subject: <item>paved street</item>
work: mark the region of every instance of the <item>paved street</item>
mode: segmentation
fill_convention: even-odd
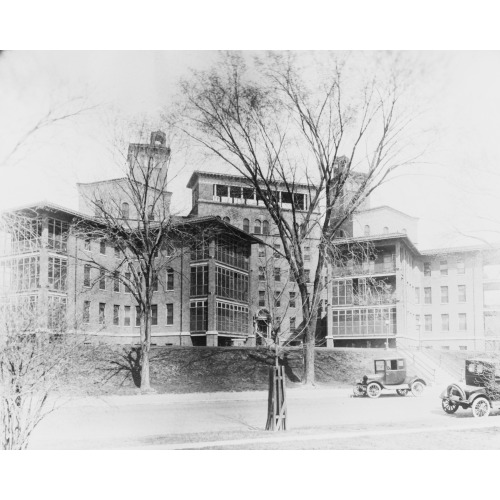
[[[135,396],[116,396],[102,399],[69,400],[62,408],[48,416],[35,431],[31,444],[31,449],[65,449],[216,448],[359,448],[361,442],[365,448],[408,448],[431,447],[438,442],[445,448],[460,448],[458,441],[467,433],[477,435],[472,441],[464,437],[464,448],[500,447],[500,443],[492,439],[500,425],[500,419],[496,413],[485,419],[474,419],[469,411],[460,410],[454,415],[447,415],[441,410],[438,388],[429,388],[422,398],[396,396],[392,394],[382,395],[379,399],[351,398],[349,389],[318,388],[313,390],[295,389],[289,391],[288,414],[288,433],[269,433],[264,431],[267,401],[265,392]],[[448,434],[451,439],[442,441]]]

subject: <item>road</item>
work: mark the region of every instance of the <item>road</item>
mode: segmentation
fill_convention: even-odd
[[[464,448],[500,447],[500,442],[496,436],[500,420],[496,413],[485,419],[474,419],[469,411],[460,410],[454,415],[447,415],[441,409],[438,390],[431,388],[420,398],[384,394],[379,399],[351,398],[349,389],[333,389],[321,388],[316,390],[294,389],[288,391],[288,429],[286,433],[270,433],[263,430],[266,418],[266,394],[262,392],[182,395],[118,396],[102,399],[71,400],[46,418],[35,431],[30,445],[30,449],[137,449],[160,448],[332,448],[337,449],[360,448],[432,448],[434,442],[445,448],[461,447],[452,445],[467,432],[471,439],[460,441]]]

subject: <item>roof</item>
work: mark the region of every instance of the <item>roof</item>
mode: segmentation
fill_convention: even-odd
[[[217,173],[211,172],[201,171],[195,170],[191,176],[186,187],[191,188],[193,187],[196,181],[197,177],[204,176],[227,181],[231,180],[248,183],[250,186],[251,182],[243,175]],[[294,185],[301,188],[308,189],[314,188],[315,186],[311,184],[295,183]],[[272,184],[279,186],[285,186],[285,183],[280,181],[276,181]]]
[[[384,241],[388,240],[395,239],[403,240],[410,249],[417,254],[421,254],[409,238],[407,234],[403,233],[389,233],[389,234],[355,237],[334,239],[333,242],[335,244],[341,245],[350,243],[378,241]]]
[[[383,210],[390,210],[390,211],[398,213],[405,216],[406,217],[412,219],[417,220],[420,218],[412,216],[411,216],[399,210],[389,206],[385,205],[380,206],[366,209],[362,210],[356,211],[356,214],[362,214],[368,212]]]
[[[86,183],[78,182],[75,184],[78,186],[88,186],[113,183],[119,181],[128,181],[130,180],[126,177],[122,177],[120,178],[108,179],[99,181],[95,181]],[[155,189],[156,191],[163,191],[154,187],[155,186],[150,186],[147,188],[151,189]],[[145,184],[141,182],[136,180],[135,183],[140,184],[144,185]],[[163,192],[167,193],[168,194],[172,194],[172,192],[170,191],[164,191]]]
[[[493,244],[491,245],[485,244],[481,245],[468,246],[456,247],[451,247],[432,249],[422,250],[421,253],[423,255],[444,254],[457,253],[471,253],[490,250],[500,250],[500,244]]]

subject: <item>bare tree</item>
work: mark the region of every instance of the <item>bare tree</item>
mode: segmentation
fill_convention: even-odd
[[[305,328],[305,384],[314,384],[314,356],[317,307],[321,297],[329,249],[332,241],[370,194],[397,168],[415,161],[419,154],[406,153],[405,133],[412,122],[412,115],[404,108],[402,99],[408,75],[391,65],[383,76],[372,75],[368,81],[349,77],[348,67],[338,60],[326,67],[308,69],[321,77],[314,84],[307,81],[297,61],[291,55],[273,54],[255,65],[250,72],[240,54],[227,54],[209,71],[195,72],[191,79],[182,83],[183,107],[172,119],[194,140],[245,177],[271,216],[283,245],[283,254],[298,285]],[[309,281],[304,261],[303,244],[312,239],[318,242],[318,259]]]

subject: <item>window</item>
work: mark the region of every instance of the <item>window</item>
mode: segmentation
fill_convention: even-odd
[[[120,307],[120,305],[114,305],[113,308],[113,325],[119,325]]]
[[[90,301],[84,301],[83,306],[83,316],[82,321],[83,319],[83,323],[90,323]]]
[[[131,272],[125,272],[125,280],[127,284],[131,282]],[[131,293],[130,288],[129,286],[125,285],[125,293]]]
[[[156,271],[152,271],[152,282],[151,284],[153,292],[157,292],[159,288],[159,282],[158,275]],[[172,287],[173,289],[173,285],[172,283]]]
[[[104,268],[101,267],[99,271],[99,289],[101,290],[105,290],[106,288],[106,283],[105,272]]]
[[[332,283],[332,305],[352,305],[352,280],[334,280]]]
[[[48,220],[48,248],[55,250],[66,251],[67,249],[68,223],[62,221],[50,218]]]
[[[237,241],[233,238],[226,236],[218,236],[216,240],[216,252],[215,259],[218,261],[240,269],[247,270],[249,269],[250,246],[245,242]]]
[[[261,221],[257,219],[256,218],[254,225],[254,233],[257,234],[261,234]]]
[[[440,275],[443,276],[447,276],[448,274],[448,263],[445,259],[444,261],[440,261]]]
[[[91,266],[87,264],[85,265],[84,266],[84,286],[89,287],[90,287],[91,283]]]
[[[461,345],[460,347],[459,345],[459,350],[467,350],[467,346],[465,346]]]
[[[226,223],[230,223],[230,218],[226,216],[226,217],[223,218],[223,221]]]
[[[166,288],[167,291],[171,291],[174,290],[174,272],[172,268],[168,268],[167,270],[166,277],[167,275]],[[200,266],[203,267],[207,267],[205,266]]]
[[[294,292],[290,292],[289,295],[289,307],[291,308],[295,308],[296,306],[296,293]]]
[[[383,230],[383,234],[387,234],[389,233],[389,229],[388,227],[384,227]]]
[[[127,327],[131,325],[131,306],[124,306],[124,326],[128,326]]]
[[[266,220],[264,220],[263,223],[263,235],[269,235],[269,222]]]
[[[119,273],[118,271],[114,271],[113,274],[113,291],[119,293],[120,291],[120,286]]]
[[[174,321],[174,311],[173,309],[174,305],[173,303],[170,303],[166,304],[166,325],[169,326],[173,325]]]
[[[250,231],[250,227],[249,219],[245,218],[243,220],[243,231],[247,233],[251,232]]]
[[[191,274],[190,293],[191,297],[202,296],[208,295],[208,266],[205,265],[201,266],[191,266]]]
[[[274,254],[273,254],[275,258],[277,258],[281,257],[281,245],[278,243],[276,243],[272,246],[274,246]]]
[[[459,330],[462,331],[466,331],[467,329],[467,317],[466,313],[459,313],[458,318],[459,316]]]
[[[448,286],[442,286],[440,287],[441,291],[441,303],[444,304],[448,303]]]
[[[154,221],[155,219],[154,209],[153,205],[149,205],[148,208],[148,217],[149,221]]]
[[[266,276],[265,267],[261,266],[259,266],[259,281],[266,281]]]
[[[334,336],[368,335],[381,334],[396,333],[396,307],[387,308],[367,308],[359,309],[333,310],[331,315],[332,319],[332,332]]]
[[[274,292],[274,297],[275,307],[280,307],[281,303],[280,304],[281,292],[277,291]]]
[[[415,302],[416,304],[420,304],[420,289],[419,287],[415,287]]]
[[[466,302],[466,285],[458,285],[458,301],[461,302]]]
[[[429,277],[427,276],[431,276],[431,263],[427,262],[424,262],[424,276]]]
[[[120,258],[121,255],[119,247],[115,246],[114,248],[114,252],[115,258]]]
[[[216,266],[216,295],[222,297],[239,301],[248,302],[248,275],[222,267]]]
[[[425,323],[425,327],[424,328],[426,332],[431,332],[432,330],[432,315],[425,315],[424,318]]]
[[[158,324],[158,306],[156,305],[151,305],[151,325],[153,326],[157,326]]]
[[[424,290],[424,303],[427,304],[431,304],[432,302],[432,291],[431,287],[425,287]]]
[[[281,281],[281,269],[279,267],[275,267],[274,270],[274,281],[279,282]]]
[[[50,288],[54,290],[63,291],[67,291],[67,261],[64,259],[53,257],[49,257],[48,282]]]
[[[100,253],[104,255],[106,254],[106,244],[105,240],[101,239],[100,242]]]
[[[195,332],[206,332],[207,328],[208,310],[206,301],[193,301],[190,305],[190,331],[194,333]]]
[[[310,282],[310,270],[308,269],[304,269],[304,272],[305,282],[308,283]]]
[[[248,307],[234,304],[230,304],[221,302],[217,302],[216,305],[217,314],[216,319],[216,323],[217,331],[225,333],[248,334]]]
[[[86,238],[84,241],[84,250],[89,251],[91,250],[91,242],[90,238]]]
[[[265,245],[263,244],[259,244],[258,256],[261,257],[265,257]]]
[[[465,264],[463,260],[458,260],[457,263],[457,274],[465,274]]]
[[[290,323],[290,330],[291,332],[295,332],[296,328],[296,318],[294,317],[290,317],[289,321]]]
[[[136,306],[135,308],[136,314],[135,321],[135,325],[136,327],[140,327],[141,321],[141,313],[140,306]]]
[[[123,202],[121,208],[121,214],[122,218],[128,219],[130,215],[129,205],[127,202]]]
[[[449,315],[447,314],[441,314],[441,330],[444,331],[449,331]]]
[[[104,303],[99,303],[99,324],[105,324],[105,310],[106,304]]]
[[[415,316],[415,328],[417,332],[420,331],[420,315],[418,314],[416,315]]]
[[[259,290],[259,307],[262,307],[266,305],[265,296],[265,291],[263,290]]]
[[[364,236],[369,236],[370,234],[370,227],[369,225],[365,225],[364,228]]]

